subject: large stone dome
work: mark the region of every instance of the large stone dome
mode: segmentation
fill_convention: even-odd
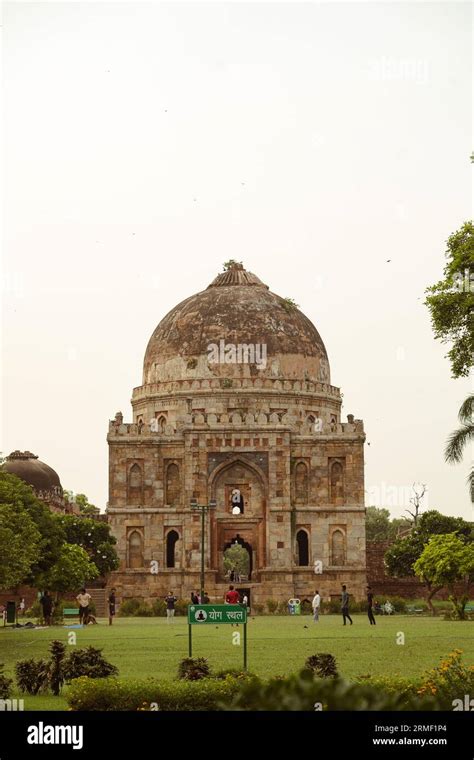
[[[62,489],[60,479],[56,471],[43,462],[35,455],[28,451],[23,452],[16,450],[7,457],[3,467],[4,470],[19,477],[38,492],[49,492],[57,494],[62,493]]]
[[[330,383],[329,365],[325,346],[315,326],[291,301],[273,293],[253,274],[245,270],[241,264],[235,263],[222,273],[204,290],[186,299],[171,310],[158,325],[148,343],[144,361],[143,384],[180,380],[208,379],[214,377],[244,378],[249,377],[273,378]],[[244,347],[238,355],[239,346]]]

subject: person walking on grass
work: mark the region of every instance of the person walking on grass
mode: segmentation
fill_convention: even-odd
[[[376,621],[373,612],[373,595],[372,590],[370,586],[367,586],[367,592],[368,614],[368,618],[371,626],[372,625],[376,625]]]
[[[349,595],[346,588],[346,585],[342,585],[341,604],[341,610],[343,618],[343,625],[346,625],[346,617],[352,626],[353,622],[349,614]]]
[[[112,625],[113,621],[113,617],[115,616],[116,610],[116,597],[115,593],[116,589],[112,588],[110,594],[108,598],[109,612],[109,625]]]
[[[319,615],[321,602],[321,598],[317,589],[316,591],[312,601],[313,617],[314,623],[319,622]]]
[[[165,597],[167,616],[167,624],[172,623],[174,618],[175,612],[175,605],[177,601],[177,596],[176,598],[170,590],[166,598]]]

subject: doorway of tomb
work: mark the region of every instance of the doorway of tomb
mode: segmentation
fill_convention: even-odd
[[[230,583],[237,584],[243,581],[250,581],[253,567],[252,546],[247,542],[237,533],[232,540],[224,545],[223,560],[225,577]]]

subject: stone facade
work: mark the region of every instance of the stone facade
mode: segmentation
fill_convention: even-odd
[[[192,589],[199,589],[201,554],[201,517],[189,506],[192,498],[203,504],[216,501],[205,517],[205,585],[211,600],[221,600],[228,586],[223,567],[224,550],[237,541],[250,553],[250,575],[237,586],[248,591],[252,603],[311,596],[317,587],[324,599],[339,595],[342,582],[356,599],[363,598],[366,586],[363,423],[349,415],[347,423],[340,421],[341,394],[330,382],[326,350],[316,329],[293,304],[269,292],[265,284],[236,264],[207,288],[179,305],[163,319],[151,338],[145,357],[143,385],[132,392],[133,422],[124,424],[121,412],[109,424],[109,499],[107,513],[122,565],[109,581],[121,598],[138,597],[149,601],[172,590],[179,597],[188,598]],[[266,364],[247,361],[209,362],[209,345],[222,341],[234,345],[265,344]],[[238,488],[243,498],[243,513],[232,514],[231,493]]]

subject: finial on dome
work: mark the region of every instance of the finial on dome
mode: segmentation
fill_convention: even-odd
[[[28,451],[21,452],[20,450],[16,450],[12,452],[5,458],[9,461],[20,459],[18,460],[38,459],[38,456]]]
[[[264,284],[261,280],[252,273],[244,269],[243,262],[239,262],[233,259],[231,259],[224,263],[224,271],[220,273],[208,287],[233,286],[237,285],[242,286],[258,286],[266,288],[268,291],[268,286]]]

